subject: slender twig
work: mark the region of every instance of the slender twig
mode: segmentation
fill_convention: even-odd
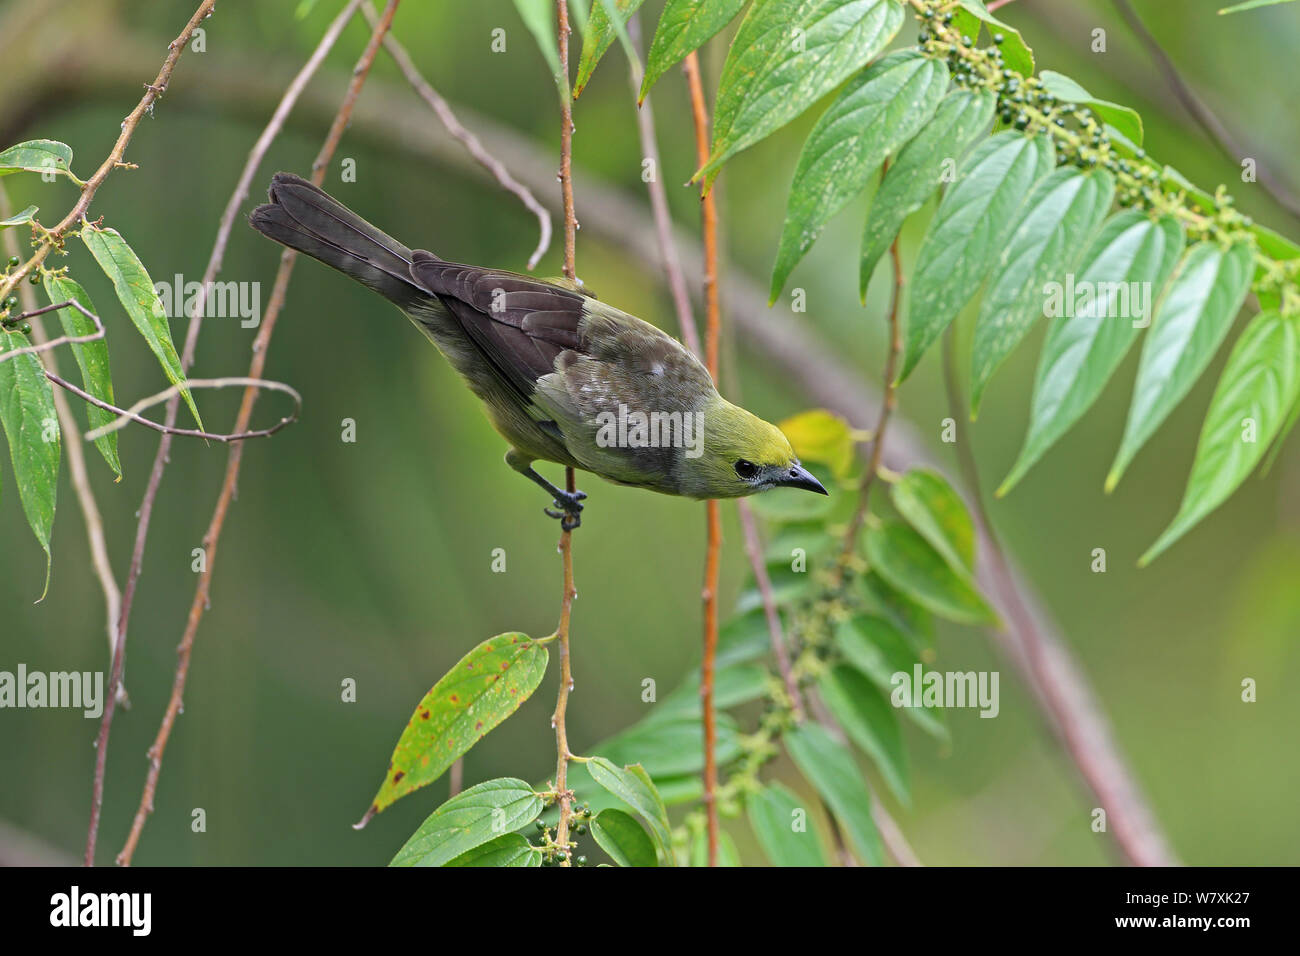
[[[745,542],[746,551],[760,596],[769,631],[770,643],[797,723],[804,719],[804,707],[797,679],[794,674],[774,593],[764,557],[761,537],[752,509],[746,501],[737,501],[738,514]]]
[[[576,596],[572,559],[572,531],[564,529],[559,544],[563,569],[563,586],[560,616],[556,634],[561,671],[557,702],[552,721],[556,736],[557,760],[555,779],[556,799],[559,809],[555,843],[564,856],[561,866],[570,866],[572,862],[569,831],[574,795],[567,785],[567,768],[572,755],[568,744],[566,720],[568,698],[573,686],[570,651],[570,625],[572,604]],[[564,215],[564,276],[576,282],[576,221],[572,177],[572,139],[573,129],[571,101],[564,97],[561,101],[561,150],[559,175]],[[567,85],[569,76],[569,43],[571,30],[569,22],[567,0],[556,0],[555,6],[559,55],[562,74]],[[576,490],[576,477],[573,467],[565,469],[566,490],[571,494]]]
[[[205,568],[201,573],[178,650],[178,660],[170,699],[154,741],[148,752],[149,768],[140,801],[127,840],[116,861],[129,866],[148,816],[151,812],[163,755],[176,717],[181,709],[195,635],[208,603],[218,544],[230,503],[234,496],[245,444],[232,444],[220,494],[203,541],[207,557]],[[380,21],[353,71],[350,83],[324,142],[312,165],[312,182],[318,186],[323,182],[326,169],[336,150],[375,58],[383,36],[391,25],[399,0],[389,0]],[[248,378],[261,379],[270,340],[286,298],[288,285],[297,254],[287,248],[283,253],[260,329],[254,343]],[[245,388],[236,423],[236,431],[246,431],[258,393],[258,388]]]
[[[485,169],[502,188],[515,196],[538,219],[539,233],[538,244],[527,262],[527,269],[531,271],[549,248],[552,235],[552,224],[549,211],[540,203],[529,189],[514,178],[502,162],[485,149],[479,139],[461,123],[445,100],[421,74],[406,49],[391,32],[384,38],[384,47],[414,90],[434,112],[449,134],[463,145],[476,162]],[[368,0],[362,10],[373,27],[378,15]]]
[[[0,356],[0,363],[23,354],[36,354],[50,351],[58,346],[66,344],[83,344],[103,339],[105,335],[105,330],[99,317],[74,300],[67,301],[36,308],[34,297],[28,288],[22,290],[24,301],[23,312],[8,319],[9,323],[15,323],[51,312],[58,311],[71,306],[93,321],[96,327],[96,332],[78,336],[63,335],[52,339],[44,339],[36,345],[13,349]]]
[[[718,500],[706,501],[707,544],[703,592],[704,642],[700,689],[704,730],[703,798],[707,816],[708,866],[718,866],[719,824],[717,801],[716,720],[714,704],[714,683],[718,628],[718,589],[721,542],[721,525]],[[704,250],[704,274],[703,278],[706,324],[704,349],[706,366],[716,384],[719,378],[718,360],[721,317],[718,289],[717,213],[714,195],[706,185],[701,184],[701,215]],[[702,167],[708,162],[710,123],[697,54],[693,52],[686,57],[683,65],[689,89],[696,143],[697,163]]]

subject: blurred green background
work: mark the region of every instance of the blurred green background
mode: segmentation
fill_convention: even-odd
[[[499,631],[551,632],[560,594],[555,526],[540,515],[541,496],[501,464],[504,447],[451,370],[400,316],[366,291],[310,261],[297,266],[266,371],[304,394],[302,422],[249,448],[216,563],[211,607],[198,633],[189,683],[137,864],[383,864],[447,791],[444,779],[353,832],[417,699],[470,646]],[[1069,640],[1178,855],[1189,864],[1299,863],[1300,576],[1300,442],[1148,571],[1133,562],[1175,511],[1222,355],[1108,498],[1100,484],[1120,437],[1137,357],[1135,348],[1101,402],[992,513],[1007,544]],[[141,124],[126,157],[141,168],[112,174],[91,212],[124,233],[157,280],[201,277],[224,202],[275,100],[342,3],[321,0],[304,20],[293,17],[297,1],[223,2],[206,26],[206,52],[185,54],[155,114]],[[1003,671],[1001,717],[954,712],[950,749],[908,729],[916,805],[893,810],[923,861],[936,864],[1103,864],[1117,860],[1110,837],[1090,832],[1091,801],[1007,663],[973,630],[941,631],[939,667]],[[702,506],[588,480],[589,516],[577,538],[571,743],[577,752],[644,714],[640,681],[652,676],[664,694],[698,661],[704,529]],[[0,124],[5,144],[42,136],[72,144],[82,177],[99,164],[194,2],[7,2],[0,5]],[[126,681],[133,705],[113,723],[99,861],[118,852],[134,813],[197,576],[190,570],[227,462],[225,447],[178,439],[160,493],[129,633]],[[533,218],[497,188],[358,126],[346,133],[325,187],[404,241],[455,259],[521,269],[536,240]],[[1286,68],[1300,42],[1300,5],[1217,18],[1218,0],[1148,3],[1136,5],[1190,83],[1279,178],[1300,184],[1294,74]],[[1209,188],[1226,181],[1248,214],[1296,238],[1300,226],[1197,131],[1108,3],[1023,0],[1000,14],[1023,29],[1040,62],[1142,112],[1149,151]],[[557,103],[542,60],[509,1],[402,4],[394,28],[432,83],[451,101],[530,137],[544,156],[557,156]],[[84,525],[63,469],[49,598],[38,605],[45,561],[24,522],[6,461],[0,502],[0,669],[108,670],[102,599],[87,556]],[[0,860],[78,858],[85,839],[97,723],[72,711],[0,711]],[[885,283],[879,280],[865,309],[855,299],[860,206],[836,219],[791,282],[808,290],[809,311],[788,321],[814,325],[869,383],[880,376]],[[817,111],[731,162],[722,179],[722,222],[729,265],[766,285],[796,154]],[[639,149],[623,53],[615,47],[576,107],[575,165],[644,204]],[[554,666],[542,690],[466,758],[467,783],[505,774],[544,780],[554,768]],[[1006,474],[1022,439],[1041,329],[994,381],[973,434],[986,488]],[[662,280],[590,229],[579,233],[578,274],[605,299],[672,330],[676,323]],[[121,433],[122,483],[87,452],[115,573],[123,582],[156,434],[132,427]],[[83,248],[66,260],[107,319],[117,395],[123,404],[164,387],[162,375]],[[683,79],[671,70],[653,94],[666,182],[677,222],[695,230],[698,202],[685,183],[694,154]],[[808,405],[779,369],[729,341],[725,382],[759,415],[778,420]],[[300,108],[255,178],[250,209],[277,168],[307,173],[333,107]],[[195,376],[244,374],[255,331],[220,318],[204,324]],[[936,442],[946,407],[936,349],[902,392],[901,413]],[[362,100],[384,98],[381,115],[444,134],[383,54]],[[220,279],[261,282],[264,307],[279,250],[237,224]],[[4,181],[17,208],[36,202],[50,224],[75,202],[74,187],[17,175]],[[369,34],[360,18],[345,31],[313,88],[330,105]],[[725,507],[724,603],[734,598],[746,566],[733,508]],[[207,424],[223,431],[233,419],[237,394],[200,394]],[[703,58],[712,90],[731,30]],[[744,822],[730,824],[745,859],[760,859]],[[1258,703],[1239,702],[1243,677],[1258,681]],[[263,398],[257,420],[273,422],[283,403]],[[1095,547],[1107,548],[1109,572],[1089,571]],[[909,267],[924,217],[905,231]],[[1089,51],[1095,28],[1107,30],[1108,53]],[[340,182],[341,159],[356,160],[357,182]],[[507,30],[507,52],[488,50],[495,27]],[[193,808],[205,808],[207,833],[190,832]],[[339,700],[344,678],[357,680],[357,703]],[[507,573],[491,572],[492,549],[506,549]],[[340,441],[342,419],[356,420],[357,442]],[[558,242],[537,271],[559,273]],[[648,33],[662,4],[650,0],[641,18]]]

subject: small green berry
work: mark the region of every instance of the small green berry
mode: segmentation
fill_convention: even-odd
[[[35,272],[29,275],[29,282],[33,285],[38,285],[42,282],[40,272]]]
[[[8,264],[11,268],[16,267],[20,264],[21,260],[18,256],[11,256],[8,260]]]
[[[575,860],[575,864],[579,866],[583,866],[587,864],[587,857],[584,855],[579,855]]]
[[[25,335],[30,335],[32,331],[32,326],[28,323],[24,322],[20,327],[21,333]]]
[[[1005,38],[1003,34],[999,33],[995,33],[992,38],[994,45],[1000,45],[1004,42]]]

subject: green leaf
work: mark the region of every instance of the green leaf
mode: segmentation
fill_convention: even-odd
[[[81,238],[104,272],[113,283],[118,299],[158,360],[168,380],[174,385],[182,386],[181,395],[202,431],[203,425],[189,389],[184,387],[185,375],[174,346],[165,310],[144,265],[117,231],[113,229],[100,229],[86,225],[81,231]]]
[[[886,520],[878,527],[868,529],[866,537],[866,553],[871,566],[887,581],[928,609],[941,616],[960,623],[973,624],[996,623],[996,616],[976,590],[968,577],[959,575],[923,537],[907,525],[895,520]]]
[[[1245,0],[1245,2],[1240,3],[1218,10],[1219,15],[1227,15],[1252,10],[1257,8],[1285,3],[1294,2],[1294,0]]]
[[[73,154],[69,146],[60,142],[42,139],[19,143],[0,152],[0,177],[21,171],[44,173],[52,170],[62,174],[70,174]]]
[[[39,210],[37,206],[31,205],[20,212],[0,221],[0,229],[31,222],[35,213]]]
[[[690,847],[690,855],[689,862],[691,867],[708,867],[708,838],[706,828],[702,826],[695,830]],[[729,834],[724,830],[719,832],[717,867],[740,867],[739,855],[734,843]]]
[[[635,52],[627,38],[626,23],[641,5],[644,0],[595,0],[583,39],[581,56],[573,92],[575,98],[581,94],[601,58],[617,36],[622,40],[630,58],[635,58]]]
[[[908,50],[885,56],[850,80],[818,121],[804,144],[793,178],[771,286],[769,305],[777,299],[795,265],[804,257],[831,218],[866,187],[885,159],[914,136],[930,118],[947,88],[948,74],[943,62]]]
[[[767,858],[773,865],[783,867],[823,867],[827,865],[823,852],[821,838],[815,824],[815,818],[790,790],[779,783],[774,782],[747,796],[746,806],[749,822]]]
[[[1094,403],[1144,326],[1149,325],[1162,289],[1182,253],[1185,240],[1181,226],[1170,216],[1153,222],[1143,211],[1127,210],[1111,218],[1102,228],[1063,292],[1061,306],[1052,321],[1041,353],[1033,393],[1028,432],[1020,455],[996,494],[1002,496],[1014,486],[1030,468]]]
[[[993,115],[996,98],[990,91],[957,89],[949,93],[939,104],[933,117],[910,142],[903,146],[891,163],[868,209],[862,243],[860,278],[860,295],[865,303],[867,286],[879,260],[888,250],[906,218],[921,207],[938,188],[946,163],[956,164],[987,127]]]
[[[532,846],[525,837],[517,833],[505,833],[443,864],[448,867],[540,867],[542,862],[542,852],[537,848]]]
[[[672,866],[674,862],[671,846],[671,832],[664,804],[644,768],[637,764],[620,768],[604,757],[593,757],[586,762],[586,767],[594,782],[625,803],[647,823],[661,866]]]
[[[827,804],[845,832],[851,847],[861,858],[873,865],[880,866],[884,864],[883,848],[871,814],[872,800],[857,766],[847,748],[836,741],[823,726],[813,723],[806,723],[785,733],[783,740],[787,750],[805,778],[809,780]]]
[[[1183,397],[1205,369],[1227,333],[1247,294],[1252,268],[1252,253],[1248,244],[1238,244],[1225,251],[1212,242],[1202,242],[1190,247],[1162,300],[1144,344],[1126,428],[1117,457],[1106,480],[1106,491],[1112,490],[1135,455]]]
[[[824,703],[848,736],[875,764],[889,788],[903,805],[910,806],[911,800],[909,765],[897,717],[890,702],[864,675],[850,666],[841,664],[824,673],[819,680],[818,687]]]
[[[962,499],[942,475],[930,469],[914,468],[903,475],[891,488],[891,501],[902,516],[944,559],[952,570],[968,578],[974,573],[975,537],[973,521]]]
[[[518,632],[507,632],[485,641],[466,654],[420,701],[394,749],[387,772],[366,817],[381,811],[403,796],[436,780],[446,769],[514,711],[529,697],[540,683],[548,663],[547,648]]]
[[[802,462],[815,462],[827,465],[837,477],[844,477],[851,469],[854,460],[857,435],[845,419],[825,409],[812,409],[781,421],[778,425],[789,441]]]
[[[558,27],[553,0],[514,0],[515,7],[528,30],[533,36],[543,57],[551,72],[562,102],[567,104],[570,100],[569,80],[561,65],[556,35]]]
[[[597,843],[620,867],[654,867],[658,865],[654,843],[641,825],[630,815],[614,807],[600,811],[593,819],[590,826],[592,835]]]
[[[543,799],[525,782],[516,778],[500,778],[478,784],[449,799],[429,816],[390,862],[390,866],[443,866],[497,838],[529,824],[543,811]]]
[[[712,156],[691,180],[712,183],[723,162],[790,122],[870,60],[890,42],[902,24],[905,15],[895,0],[767,0],[753,4],[742,23],[723,66],[716,99]]]
[[[1023,39],[1019,31],[990,14],[981,0],[959,0],[960,6],[980,20],[989,25],[990,32],[1001,32],[1004,36],[1004,41],[1001,47],[1007,67],[1027,78],[1034,73],[1034,62],[1032,52]],[[972,34],[971,39],[976,39]]]
[[[1051,140],[1044,136],[1031,138],[1009,129],[980,142],[963,164],[956,183],[945,194],[920,246],[910,288],[905,358],[898,382],[908,377],[924,353],[972,297],[1002,251],[1017,222],[1017,212],[1036,181],[1051,171],[1055,161]]]
[[[704,767],[703,734],[697,707],[695,715],[672,718],[658,718],[656,714],[594,748],[613,762],[623,764],[640,763],[652,778],[679,776],[700,771]],[[717,720],[716,757],[721,766],[741,756],[740,729],[734,719],[725,714],[719,714]]]
[[[53,400],[52,387],[36,354],[28,353],[4,359],[5,353],[28,347],[30,343],[22,332],[0,332],[0,392],[0,423],[6,436],[19,495],[28,524],[47,556],[47,569],[42,599],[48,590],[51,562],[50,538],[55,515],[58,473],[61,447],[59,426]]]
[[[1047,92],[1060,101],[1086,105],[1101,119],[1116,129],[1131,142],[1141,147],[1143,141],[1144,131],[1140,115],[1131,108],[1094,97],[1072,78],[1053,71],[1045,70],[1039,74],[1039,78]]]
[[[976,417],[984,391],[994,372],[1022,340],[1037,319],[1044,314],[1047,283],[1056,282],[1061,284],[1111,207],[1114,191],[1114,178],[1104,169],[1084,173],[1072,166],[1062,166],[1040,181],[1017,215],[1018,224],[996,262],[976,322],[972,351],[971,416]]]
[[[646,71],[639,94],[639,100],[643,101],[653,85],[668,69],[700,47],[724,28],[736,15],[748,0],[668,0],[660,17],[647,58]]]
[[[1138,562],[1143,567],[1228,498],[1252,472],[1289,413],[1300,392],[1300,348],[1296,321],[1271,312],[1262,312],[1251,321],[1236,342],[1216,388],[1201,433],[1192,470],[1180,509],[1172,523]]]
[[[71,344],[71,349],[80,371],[83,386],[88,393],[109,404],[116,405],[110,371],[108,346],[104,338],[89,342]],[[74,300],[92,314],[98,314],[83,288],[69,276],[46,273],[44,277],[44,290],[52,305]],[[72,306],[57,311],[65,335],[75,338],[91,335],[97,331],[94,322]],[[117,448],[117,432],[110,432],[96,440],[95,445],[113,472],[120,477],[122,473]],[[106,410],[86,403],[87,422],[92,430],[110,423],[117,417]]]
[[[720,710],[756,700],[764,695],[770,675],[766,668],[760,665],[738,664],[720,665],[715,662],[714,695],[714,706]],[[683,719],[698,723],[701,714],[700,675],[698,667],[670,694],[655,705],[647,717],[614,739],[619,739],[635,728],[647,723]],[[764,643],[762,657],[770,648],[770,638],[764,618],[762,634]],[[646,768],[656,777],[660,775],[651,768]],[[596,747],[597,751],[604,753],[604,747]]]
[[[895,687],[894,676],[900,673],[911,674],[921,659],[905,634],[891,622],[875,614],[857,614],[837,626],[834,636],[835,646],[846,663],[863,675],[883,693],[891,694]],[[921,729],[942,740],[947,740],[949,736],[943,709],[926,706],[922,703],[898,708]]]

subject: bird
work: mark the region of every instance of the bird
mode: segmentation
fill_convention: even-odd
[[[356,280],[395,304],[433,343],[481,401],[492,425],[507,441],[506,463],[549,493],[553,506],[543,509],[568,532],[579,526],[586,493],[558,488],[532,467],[539,460],[587,471],[615,483],[693,499],[737,498],[784,486],[829,495],[822,483],[801,464],[785,434],[776,426],[721,397],[707,369],[690,350],[656,326],[602,302],[574,280],[533,278],[507,271],[452,262],[400,243],[306,179],[284,171],[273,175],[266,202],[249,215],[251,228]]]

